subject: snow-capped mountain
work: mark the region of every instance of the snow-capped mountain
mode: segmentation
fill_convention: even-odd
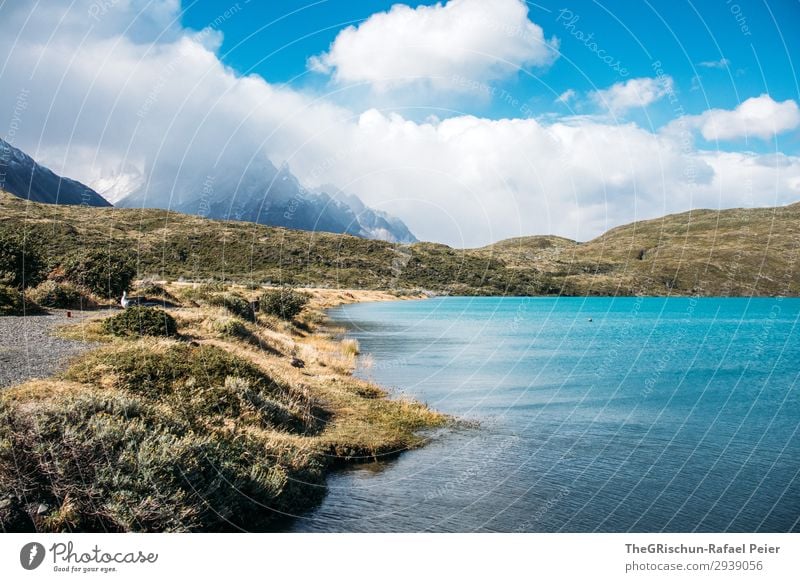
[[[126,207],[159,207],[212,218],[246,221],[295,229],[349,234],[361,237],[400,243],[411,243],[417,240],[400,219],[368,207],[355,195],[342,193],[334,187],[313,190],[305,189],[286,166],[277,169],[268,159],[262,158],[237,171],[231,171],[231,164],[226,164],[227,171],[221,176],[211,170],[207,176],[188,176],[178,168],[173,171],[160,171],[159,175],[169,176],[166,180],[150,179],[129,195],[120,200],[116,205]]]
[[[363,232],[362,237],[392,242],[409,243],[418,241],[402,220],[388,213],[368,207],[355,195],[344,192],[332,185],[326,185],[318,190],[327,194],[336,201],[349,207],[356,217]]]
[[[160,167],[155,175],[128,169],[112,176],[91,182],[118,206],[164,208],[211,218],[230,219],[303,230],[343,233],[361,237],[399,243],[411,243],[417,240],[401,220],[386,213],[367,207],[357,196],[345,193],[333,186],[313,190],[305,189],[287,167],[277,168],[267,158],[262,158],[237,171],[237,164],[228,162],[222,175],[193,175],[186,169]],[[77,181],[59,176],[33,160],[30,156],[0,139],[0,188],[20,197],[37,202],[60,204],[85,204],[95,206],[111,206],[110,202],[91,188]]]
[[[29,156],[0,138],[0,188],[18,197],[36,202],[55,204],[66,204],[98,206],[112,206],[109,202],[92,189],[81,183],[71,179],[59,176],[47,168],[38,164]]]

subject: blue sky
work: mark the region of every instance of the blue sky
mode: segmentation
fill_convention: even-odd
[[[757,0],[690,2],[684,0],[643,2],[620,0],[566,3],[545,1],[528,3],[530,19],[544,28],[545,37],[558,36],[561,56],[549,67],[527,67],[497,84],[504,90],[529,106],[522,111],[508,99],[464,99],[456,96],[425,103],[446,116],[446,109],[493,118],[551,114],[592,114],[598,109],[594,103],[553,104],[556,97],[569,90],[585,94],[634,77],[653,77],[653,63],[660,60],[666,73],[674,80],[680,108],[688,114],[698,114],[710,108],[731,109],[747,98],[767,93],[775,100],[797,99],[800,92],[795,67],[800,67],[800,38],[788,24],[800,22],[800,2],[789,0],[767,3]],[[325,77],[308,71],[307,58],[325,51],[343,28],[361,23],[376,12],[386,11],[397,2],[378,0],[349,1],[335,0],[284,0],[280,2],[231,2],[225,1],[183,2],[183,24],[201,30],[216,21],[225,38],[219,53],[223,61],[243,73],[256,73],[273,82],[314,90],[328,82]],[[663,100],[642,111],[632,111],[628,117],[643,126],[658,128],[676,117],[676,105]],[[745,146],[756,151],[776,150],[776,143],[742,139],[713,145],[724,150]],[[602,61],[577,32],[593,36],[592,41],[629,72],[624,76]],[[800,137],[797,132],[779,137],[782,151],[800,152]],[[383,105],[418,105],[408,99]],[[411,7],[436,4],[432,2],[403,2]],[[228,18],[219,18],[233,7],[236,14]],[[425,108],[414,114],[418,117],[428,112]]]

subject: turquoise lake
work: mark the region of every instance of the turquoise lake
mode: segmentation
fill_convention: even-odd
[[[462,532],[485,531],[519,532],[800,531],[800,329],[800,299],[635,298],[454,298],[358,304],[332,309],[330,316],[360,342],[362,355],[359,375],[445,412],[481,422],[477,428],[461,428],[434,435],[427,446],[392,459],[341,471],[330,478],[328,495],[317,510],[292,522],[294,531]]]

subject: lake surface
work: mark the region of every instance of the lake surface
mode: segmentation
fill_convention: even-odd
[[[439,410],[482,422],[479,428],[464,428],[438,435],[426,446],[398,458],[337,473],[329,481],[329,493],[318,510],[293,522],[295,531],[459,532],[726,531],[799,531],[800,514],[800,340],[798,299],[586,298],[439,298],[431,300],[357,304],[334,309],[330,314],[360,342],[365,357],[359,375],[423,401]]]

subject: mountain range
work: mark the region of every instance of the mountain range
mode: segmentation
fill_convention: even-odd
[[[345,193],[332,185],[316,190],[305,189],[286,166],[278,168],[264,157],[221,176],[182,176],[182,180],[136,179],[128,181],[113,180],[105,182],[109,196],[118,207],[170,209],[209,218],[242,221],[305,230],[345,234],[395,243],[412,243],[417,241],[403,221],[389,214],[366,206],[357,196]],[[48,204],[111,206],[110,202],[91,188],[77,181],[59,176],[4,140],[0,140],[0,188],[21,198]],[[180,169],[166,175],[180,176]]]
[[[313,190],[305,188],[285,165],[279,168],[264,157],[247,163],[226,162],[226,172],[222,175],[211,174],[198,176],[182,175],[182,169],[154,174],[169,176],[164,180],[148,180],[115,204],[120,207],[149,208],[162,208],[209,218],[243,221],[302,230],[344,234],[396,243],[410,243],[418,241],[401,220],[386,213],[367,207],[357,196],[345,193],[333,186]]]

